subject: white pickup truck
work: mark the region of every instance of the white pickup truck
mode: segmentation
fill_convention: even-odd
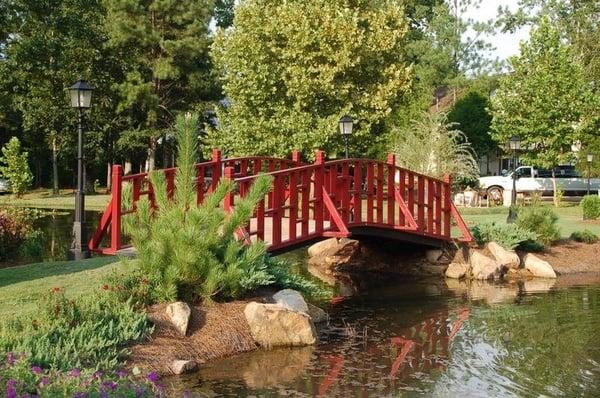
[[[551,170],[538,169],[528,166],[521,166],[516,169],[516,189],[518,193],[537,193],[543,196],[553,196],[553,189],[552,174]],[[564,192],[564,196],[581,196],[587,194],[588,184],[588,180],[580,176],[573,166],[560,166],[555,169],[557,187]],[[512,190],[512,172],[504,176],[491,176],[479,178],[479,188],[481,195],[496,202],[501,203],[503,199],[503,194],[504,190]],[[600,179],[595,178],[590,180],[590,191],[597,194],[600,187]]]

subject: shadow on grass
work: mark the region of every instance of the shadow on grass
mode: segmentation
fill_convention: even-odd
[[[31,281],[49,277],[76,273],[96,269],[115,262],[119,261],[119,257],[105,256],[103,257],[96,257],[81,261],[71,261],[49,262],[37,263],[0,269],[0,287],[8,286],[17,283]]]

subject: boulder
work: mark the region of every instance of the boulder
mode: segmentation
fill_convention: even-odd
[[[327,322],[328,320],[328,316],[326,312],[322,309],[309,303],[307,303],[308,307],[308,314],[313,322],[316,323],[320,323]]]
[[[523,258],[525,267],[534,277],[549,278],[555,279],[557,276],[551,265],[547,262],[530,253]]]
[[[448,278],[455,279],[460,279],[464,277],[467,273],[469,269],[469,265],[464,263],[451,263],[447,268],[445,272],[445,276]]]
[[[502,276],[502,267],[495,260],[476,250],[473,250],[470,254],[469,259],[471,267],[471,275],[473,279],[481,280],[485,280],[498,278]]]
[[[303,313],[308,314],[309,308],[306,302],[301,294],[297,291],[290,289],[285,289],[280,291],[273,295],[273,299],[275,303],[282,307],[286,308],[292,311],[302,312]]]
[[[191,314],[191,310],[189,306],[184,302],[177,302],[169,304],[166,308],[166,313],[170,321],[181,334],[185,336],[187,332],[189,322]]]
[[[250,302],[245,308],[244,313],[254,340],[261,346],[266,348],[282,346],[297,346],[310,345],[316,343],[317,339],[317,334],[313,323],[308,314],[290,310],[279,305],[275,304],[264,304],[255,302]]]
[[[169,365],[169,369],[173,374],[178,375],[194,371],[196,370],[198,366],[196,362],[192,360],[175,360]]]
[[[316,243],[312,245],[308,248],[308,253],[309,257],[315,257],[330,252],[335,251],[339,246],[337,238],[331,238]]]
[[[431,263],[435,264],[439,261],[443,254],[443,251],[439,249],[431,249],[426,251],[425,256],[426,254],[426,259]]]
[[[487,245],[487,249],[491,252],[497,263],[504,267],[508,269],[518,269],[520,265],[520,259],[516,252],[512,250],[508,250],[504,248],[495,242],[489,242]]]

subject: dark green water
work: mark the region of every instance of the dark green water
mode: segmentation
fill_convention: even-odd
[[[396,282],[371,287],[359,295],[329,307],[330,324],[320,329],[320,343],[314,347],[253,352],[203,365],[199,373],[169,380],[180,390],[192,391],[192,396],[273,396],[398,397],[426,396],[432,397],[600,397],[600,277],[552,281],[538,281],[509,285],[450,283],[429,280]]]

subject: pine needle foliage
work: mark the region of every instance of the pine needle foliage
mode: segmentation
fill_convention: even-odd
[[[138,264],[156,288],[155,297],[160,301],[170,301],[178,299],[193,301],[199,298],[208,301],[215,299],[235,299],[262,286],[270,285],[297,289],[313,295],[321,293],[315,284],[289,271],[289,264],[282,260],[270,257],[263,242],[257,242],[247,245],[236,237],[235,231],[249,222],[256,207],[269,191],[272,185],[270,176],[259,176],[245,198],[237,200],[233,212],[227,213],[222,206],[225,197],[234,187],[230,181],[222,180],[213,193],[209,194],[201,205],[195,204],[195,168],[197,116],[188,115],[177,118],[175,135],[178,143],[178,167],[175,178],[175,191],[172,198],[168,196],[165,174],[159,171],[149,174],[154,189],[156,209],[152,207],[148,198],[143,198],[138,202],[136,216],[125,219],[126,229],[130,234],[138,255]]]

